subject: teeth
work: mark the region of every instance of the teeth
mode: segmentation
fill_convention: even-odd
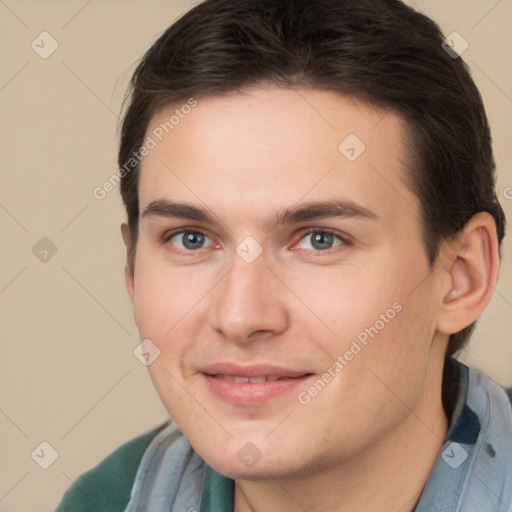
[[[255,378],[251,378],[250,377],[249,382],[255,383],[268,381],[266,377],[256,377]]]
[[[271,376],[253,377],[253,378],[241,376],[220,375],[216,375],[216,377],[225,380],[232,382],[239,383],[260,383],[270,381],[275,381],[280,378],[276,376]]]

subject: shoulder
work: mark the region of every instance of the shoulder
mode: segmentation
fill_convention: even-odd
[[[504,405],[507,412],[506,404],[512,405],[512,387],[506,388],[496,382],[490,377],[479,370],[470,367],[468,368],[469,376],[469,391],[471,396],[471,391],[474,392],[477,390],[486,394],[489,400],[499,403],[502,408]]]
[[[504,388],[487,376],[476,370],[470,368],[470,385],[468,391],[468,406],[479,416],[481,427],[473,462],[472,474],[476,476],[471,481],[471,485],[474,490],[474,501],[480,503],[484,498],[493,501],[498,496],[502,503],[512,503],[512,411],[510,399],[510,389]],[[478,510],[488,510],[483,505]]]
[[[97,510],[104,512],[114,512],[123,511],[129,501],[132,487],[140,462],[145,451],[154,437],[169,424],[165,423],[157,428],[130,440],[119,447],[96,466],[79,477],[66,492],[55,512],[93,512]]]
[[[469,368],[469,384],[467,392],[467,403],[480,417],[481,423],[490,422],[489,428],[498,427],[502,430],[500,431],[509,433],[512,442],[512,388],[506,388],[499,384],[479,370],[473,368]]]

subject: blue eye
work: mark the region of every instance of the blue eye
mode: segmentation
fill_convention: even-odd
[[[169,238],[169,241],[174,245],[180,249],[189,251],[203,248],[208,245],[213,241],[204,234],[200,232],[192,231],[184,231],[174,235]]]
[[[323,251],[328,250],[336,246],[340,245],[343,241],[341,238],[331,233],[322,231],[315,231],[306,234],[298,244],[300,248],[310,250]]]

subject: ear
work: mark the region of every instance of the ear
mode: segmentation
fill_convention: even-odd
[[[129,266],[128,260],[125,265],[124,274],[125,272],[125,281],[128,294],[133,305],[134,291],[134,275]],[[132,243],[129,228],[127,223],[123,222],[120,227],[122,236],[127,252],[129,251],[131,243]]]
[[[442,257],[444,270],[447,274],[448,289],[443,291],[443,299],[438,317],[437,331],[446,334],[452,334],[461,330],[476,320],[488,305],[494,290],[499,268],[499,256],[498,243],[494,218],[488,212],[480,212],[471,218],[453,242],[449,242],[446,247],[442,249],[444,253]]]

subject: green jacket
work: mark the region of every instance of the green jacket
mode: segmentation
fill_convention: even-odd
[[[159,427],[135,438],[123,444],[93,468],[79,477],[67,491],[55,512],[123,512],[129,501],[136,473],[145,450],[155,436],[169,424],[165,423]]]

